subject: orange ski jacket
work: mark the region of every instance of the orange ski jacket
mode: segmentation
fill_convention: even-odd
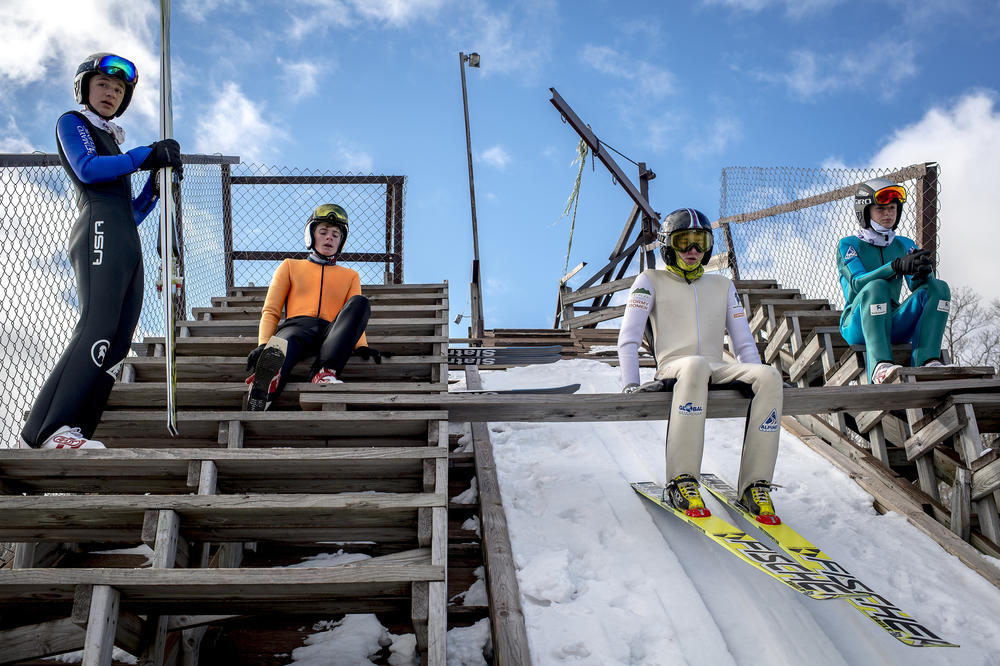
[[[282,308],[286,310],[286,319],[301,316],[315,317],[332,322],[351,296],[361,295],[360,278],[356,271],[342,266],[318,264],[305,259],[285,259],[275,272],[266,296],[259,325],[258,344],[265,344],[276,331],[281,317]],[[355,348],[367,346],[366,334],[362,334]]]

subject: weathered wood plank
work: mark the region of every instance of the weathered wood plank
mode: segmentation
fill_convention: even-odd
[[[414,335],[437,335],[435,327],[439,325],[447,325],[448,321],[446,316],[427,318],[417,318],[411,317],[403,318],[373,319],[367,324],[366,332],[381,335],[397,334]],[[177,326],[187,328],[191,336],[241,336],[249,338],[257,338],[259,322],[247,320],[228,321],[222,320],[209,321],[193,320],[177,322]]]
[[[114,644],[114,639],[117,629],[120,596],[118,590],[108,585],[94,584],[92,592],[92,597],[88,619],[83,651],[82,666],[108,666],[111,662]]]
[[[0,527],[0,539],[15,541],[81,541],[138,542],[142,533],[146,512],[173,511],[180,517],[182,534],[189,540],[210,542],[264,540],[287,541],[342,540],[331,535],[351,534],[364,540],[366,531],[394,538],[416,539],[417,513],[420,508],[446,506],[447,495],[433,493],[344,493],[340,494],[194,495],[108,495],[7,497],[0,499],[0,506],[4,519]]]
[[[489,572],[487,582],[489,590],[491,627],[497,664],[531,664],[525,624],[508,531],[488,428],[484,422],[476,421],[471,424],[480,501],[480,516],[486,565]],[[466,383],[471,388],[482,388],[481,378],[475,367],[466,369]]]
[[[245,356],[258,345],[257,336],[247,337],[179,337],[175,339],[177,356]],[[448,336],[436,335],[367,335],[367,339],[371,347],[401,355],[430,355],[434,344],[442,344],[449,341]],[[140,343],[134,343],[133,347],[140,356],[153,356],[152,347],[164,344],[164,337],[147,337]]]
[[[955,482],[952,489],[951,516],[951,530],[965,541],[969,540],[971,533],[971,509],[970,486],[970,472],[968,468],[959,467],[956,469]]]
[[[431,393],[447,391],[447,384],[443,383],[411,381],[361,382],[354,381],[337,384],[319,385],[303,382],[288,382],[273,408],[277,409],[297,404],[300,393],[320,391],[331,393]],[[178,382],[176,394],[177,404],[179,408],[202,407],[225,407],[240,409],[247,390],[246,384],[237,381],[221,382],[192,382]],[[144,408],[148,409],[165,406],[165,383],[161,381],[146,381],[133,384],[116,384],[108,400],[108,408]]]
[[[967,424],[952,404],[948,409],[938,415],[929,423],[918,430],[904,442],[908,460],[913,460],[924,455],[929,450],[957,432]]]
[[[329,412],[315,413],[275,411],[261,412],[199,412],[182,410],[177,412],[177,423],[181,438],[171,438],[166,430],[161,411],[105,411],[94,437],[108,445],[121,443],[134,447],[153,447],[162,442],[172,442],[174,446],[182,446],[187,442],[194,446],[217,441],[219,423],[237,419],[243,424],[245,445],[251,445],[249,440],[286,437],[315,438],[416,436],[426,433],[426,423],[431,420],[447,420],[447,413],[439,410]]]
[[[0,660],[4,663],[11,663],[57,655],[66,652],[81,650],[84,646],[86,630],[69,617],[7,629],[0,629],[0,645],[2,649]],[[139,651],[142,620],[133,613],[120,612],[114,644],[134,654]]]
[[[445,356],[394,356],[376,364],[353,356],[339,375],[348,382],[359,380],[370,382],[398,381],[406,379],[429,383],[432,365],[448,362]],[[228,381],[243,383],[248,374],[245,368],[246,359],[238,356],[208,357],[188,356],[175,359],[178,382],[206,381],[211,382]],[[130,357],[127,363],[134,368],[136,382],[164,381],[165,375],[164,362],[156,357]],[[291,379],[307,383],[310,359],[304,359],[292,370]]]
[[[972,464],[971,500],[977,501],[1000,489],[1000,451],[993,448],[990,452],[976,460]]]
[[[0,572],[0,603],[33,605],[42,604],[65,605],[73,601],[75,587],[82,585],[104,585],[118,589],[124,607],[141,612],[154,612],[166,615],[181,614],[186,607],[189,615],[216,612],[208,609],[254,610],[257,614],[273,611],[323,613],[327,608],[362,607],[373,598],[384,597],[409,599],[411,583],[419,581],[444,581],[444,566],[431,564],[429,549],[415,549],[399,553],[331,567],[311,568],[173,569],[36,569]]]
[[[446,394],[421,396],[372,396],[349,395],[333,397],[316,394],[304,394],[299,398],[303,405],[319,405],[329,401],[342,401],[348,406],[347,415],[352,414],[351,408],[392,407],[401,410],[408,408],[437,408],[447,410],[453,421],[553,421],[615,421],[664,419],[672,396],[672,392],[631,394],[507,395]],[[952,393],[961,392],[987,392],[1000,390],[1000,380],[953,380],[913,385],[894,384],[834,387],[786,388],[784,392],[784,414],[816,414],[877,408],[901,409],[912,406],[932,406]],[[749,401],[736,391],[710,391],[707,413],[712,418],[745,416]]]

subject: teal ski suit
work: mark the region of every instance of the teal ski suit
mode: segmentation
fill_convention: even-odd
[[[837,262],[845,303],[840,322],[841,333],[848,344],[864,344],[867,348],[867,368],[869,381],[878,362],[893,360],[891,345],[910,341],[912,345],[911,365],[918,368],[931,359],[940,359],[942,340],[950,308],[950,290],[948,284],[930,274],[927,278],[905,275],[911,294],[903,303],[899,302],[903,277],[892,268],[892,261],[917,249],[916,243],[908,238],[897,235],[887,247],[879,247],[856,236],[841,238],[838,245]]]

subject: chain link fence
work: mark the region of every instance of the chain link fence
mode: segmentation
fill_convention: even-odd
[[[776,279],[782,287],[799,289],[805,297],[828,299],[835,308],[843,308],[844,302],[837,271],[835,251],[840,238],[854,234],[858,227],[853,206],[856,185],[872,178],[883,177],[903,185],[908,193],[897,233],[914,239],[919,246],[936,251],[939,192],[938,165],[933,162],[896,169],[860,169],[727,167],[721,174],[720,219],[715,223],[717,247],[730,249],[729,276],[742,279]]]
[[[210,307],[212,297],[224,295],[228,287],[250,284],[267,285],[281,258],[304,255],[303,230],[309,214],[319,203],[340,203],[350,217],[350,232],[341,263],[358,271],[363,284],[403,281],[403,224],[405,176],[335,174],[241,162],[236,157],[185,155],[184,179],[178,194],[178,232],[184,288],[178,303],[178,320],[188,319],[192,307]],[[69,234],[77,215],[73,186],[53,154],[16,155],[0,154],[0,235],[5,250],[0,264],[0,368],[7,393],[0,405],[1,447],[15,448],[24,417],[42,383],[60,356],[78,319],[79,300],[67,250]],[[133,341],[164,334],[162,297],[156,286],[160,276],[158,211],[154,211],[140,227],[145,281],[142,313]],[[133,175],[133,191],[137,194],[145,182],[145,171]]]

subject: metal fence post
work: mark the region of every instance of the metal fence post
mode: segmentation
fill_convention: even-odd
[[[235,286],[233,250],[232,192],[231,169],[230,165],[223,163],[221,167],[221,175],[223,222],[223,242],[225,257],[225,279],[227,292]]]
[[[925,174],[916,182],[919,194],[917,216],[916,243],[921,248],[930,250],[936,258],[937,252],[938,198],[938,163],[925,163]]]

